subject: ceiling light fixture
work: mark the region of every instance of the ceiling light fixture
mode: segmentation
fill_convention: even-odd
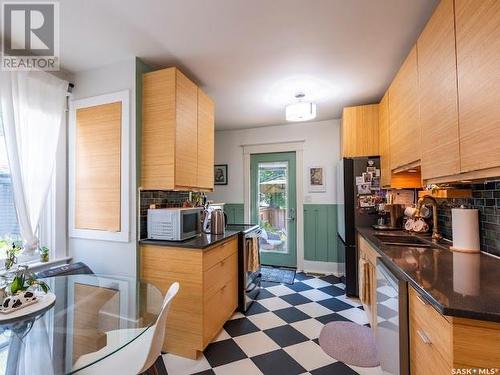
[[[305,94],[303,93],[296,93],[295,98],[299,101],[292,104],[287,105],[285,110],[286,114],[286,120],[289,121],[296,122],[312,120],[316,117],[316,105],[315,103],[303,101]]]

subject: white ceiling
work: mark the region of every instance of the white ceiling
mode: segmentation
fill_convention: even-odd
[[[371,103],[379,100],[434,9],[436,0],[164,0],[64,0],[60,2],[61,20],[61,62],[63,69],[73,73],[108,64],[135,56],[156,67],[178,66],[212,96],[216,103],[216,129],[231,129],[280,124],[284,123],[284,106],[293,99],[293,93],[301,90],[318,104],[318,120],[340,118],[342,106]]]

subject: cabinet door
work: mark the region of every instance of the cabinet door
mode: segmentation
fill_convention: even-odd
[[[352,107],[347,107],[343,109],[342,127],[343,157],[371,156],[379,154],[379,139],[378,116],[378,104]]]
[[[198,87],[177,69],[176,74],[176,130],[175,137],[176,141],[175,148],[175,184],[176,188],[192,188],[197,186],[198,140],[197,108],[198,96]]]
[[[417,41],[419,85],[420,119],[423,141],[421,167],[423,179],[452,175],[460,172],[457,83],[453,0],[442,0]]]
[[[198,89],[198,154],[197,187],[201,189],[213,190],[214,182],[214,104],[210,97],[204,93],[201,89]]]
[[[143,74],[142,91],[142,138],[141,185],[143,189],[149,190],[174,189],[174,184],[175,121],[176,121],[175,95],[176,68],[170,68]]]
[[[415,45],[407,57],[391,85],[389,90],[390,132],[391,168],[394,169],[419,160],[420,156],[421,135],[419,122],[418,89],[417,51]]]
[[[381,162],[381,186],[385,187],[391,185],[391,177],[390,154],[390,142],[389,119],[389,111],[388,92],[386,92],[379,105],[379,143]]]
[[[500,1],[494,0],[455,0],[456,40],[458,83],[459,111],[460,151],[461,171],[465,172],[500,166],[500,26]]]

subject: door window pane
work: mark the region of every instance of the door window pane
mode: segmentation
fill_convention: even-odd
[[[284,253],[288,253],[288,245],[287,241],[288,237],[288,175],[289,171],[288,162],[262,162],[258,164],[258,196],[259,224],[263,230],[263,234],[261,238],[261,250]]]

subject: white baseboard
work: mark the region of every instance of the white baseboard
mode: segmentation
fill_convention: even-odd
[[[332,274],[336,276],[342,276],[344,273],[344,264],[342,263],[331,262],[313,261],[303,260],[303,271],[307,273],[313,273]]]

